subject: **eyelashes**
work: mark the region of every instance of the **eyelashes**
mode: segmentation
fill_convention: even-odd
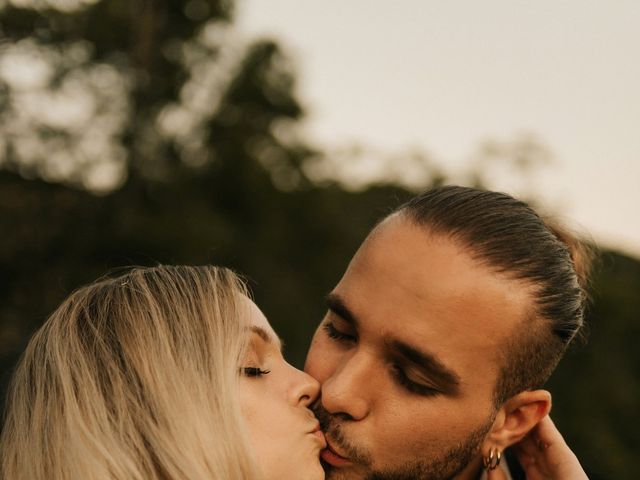
[[[412,381],[407,375],[404,369],[399,364],[392,364],[390,373],[394,381],[407,392],[425,397],[431,397],[440,394],[440,391],[431,387]],[[357,342],[357,337],[343,332],[337,329],[331,321],[325,323],[323,327],[328,337],[342,343],[352,343]]]
[[[394,365],[392,369],[392,375],[397,382],[408,391],[422,396],[434,396],[439,394],[440,392],[437,390],[428,386],[416,383],[409,379],[407,375],[403,369],[399,365]]]
[[[270,370],[262,370],[261,368],[257,367],[243,367],[241,368],[240,369],[240,373],[245,376],[250,377],[260,377],[270,373]]]
[[[340,341],[355,341],[356,337],[352,335],[346,334],[342,332],[335,328],[334,324],[328,321],[323,327],[328,336],[333,339]]]

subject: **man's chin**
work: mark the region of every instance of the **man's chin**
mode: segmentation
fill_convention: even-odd
[[[477,478],[478,473],[481,469],[481,463],[478,458],[466,463],[461,462],[457,464],[420,461],[388,468],[384,470],[377,470],[355,464],[342,467],[333,466],[322,460],[321,461],[327,480],[449,480],[463,478]]]
[[[361,467],[353,465],[346,467],[335,467],[323,461],[321,461],[323,467],[325,471],[325,480],[363,480],[368,478],[368,473],[364,471]]]

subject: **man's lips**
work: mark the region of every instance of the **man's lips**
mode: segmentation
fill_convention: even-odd
[[[327,440],[327,447],[321,453],[321,458],[326,462],[331,465],[335,467],[343,467],[347,466],[352,465],[352,462],[347,458],[339,454],[331,444],[329,440]]]

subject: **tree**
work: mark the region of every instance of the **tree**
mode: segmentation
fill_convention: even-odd
[[[213,263],[231,266],[246,275],[262,308],[286,341],[288,357],[300,367],[312,332],[324,312],[323,296],[334,286],[356,248],[376,220],[412,194],[394,182],[404,173],[398,167],[390,181],[352,191],[333,180],[332,170],[353,158],[349,155],[327,159],[327,153],[308,144],[296,129],[305,111],[295,95],[295,69],[280,46],[270,39],[249,42],[234,31],[232,2],[204,0],[5,0],[0,7],[0,24],[5,42],[0,45],[0,334],[0,362],[3,382],[32,332],[72,289],[122,265],[165,263]],[[596,280],[590,346],[565,360],[553,379],[556,419],[594,478],[633,478],[638,422],[636,410],[640,373],[635,345],[640,277],[640,262],[612,253]],[[548,154],[538,143],[525,138],[484,148],[479,156],[492,165],[514,156],[526,169]],[[447,181],[445,175],[424,155],[415,154],[411,165],[426,174],[416,189]],[[476,181],[487,181],[480,166]]]

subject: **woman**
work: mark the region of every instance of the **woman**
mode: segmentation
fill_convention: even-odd
[[[247,296],[244,285],[229,270],[213,267],[161,267],[134,270],[117,278],[100,280],[73,293],[53,314],[31,340],[13,378],[2,439],[2,478],[9,480],[102,479],[267,479],[295,478],[312,480],[325,478],[319,462],[319,451],[326,445],[318,424],[308,407],[320,390],[314,379],[288,365],[281,356],[279,341],[265,318]]]
[[[31,340],[13,378],[1,440],[1,478],[8,480],[125,479],[146,480],[209,479],[318,480],[325,478],[318,455],[326,445],[318,423],[308,408],[320,393],[317,381],[286,363],[281,354],[281,344],[267,320],[248,297],[245,287],[231,271],[215,267],[161,267],[139,268],[117,278],[102,279],[73,293],[53,314]],[[574,479],[581,470],[577,462],[559,471],[553,459],[571,459],[571,450],[555,441],[556,449],[545,449],[526,444],[521,456],[533,478]],[[540,438],[553,439],[555,428],[547,425]]]

